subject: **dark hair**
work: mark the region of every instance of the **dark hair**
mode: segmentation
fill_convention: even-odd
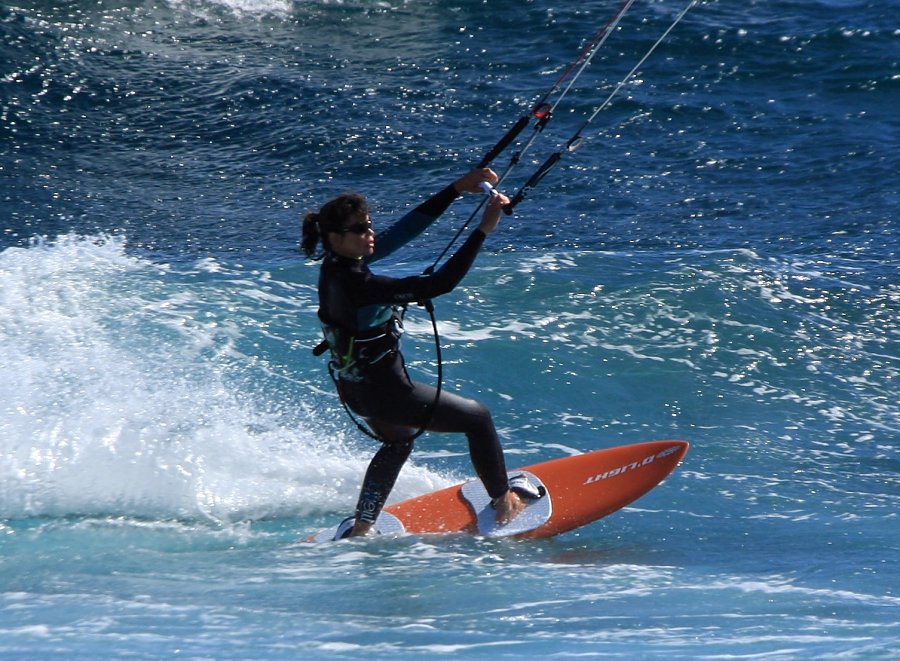
[[[301,250],[310,258],[319,259],[330,249],[327,239],[328,232],[340,232],[352,218],[359,216],[364,217],[370,213],[366,198],[358,193],[344,193],[327,202],[318,212],[309,212],[305,215],[302,226]],[[316,255],[317,247],[321,241],[324,252]]]

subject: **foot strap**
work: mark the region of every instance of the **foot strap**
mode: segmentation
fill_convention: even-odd
[[[332,538],[333,541],[344,539],[349,537],[355,524],[355,517],[351,516],[344,519],[337,527]]]
[[[379,516],[370,532],[370,535],[384,535],[399,536],[405,534],[405,528],[402,522],[395,516],[383,510]],[[342,521],[338,526],[325,529],[313,536],[311,540],[318,543],[334,541],[346,538],[354,526],[355,521],[354,517],[348,517]]]
[[[521,497],[528,500],[538,500],[546,495],[546,488],[541,484],[533,484],[525,474],[519,474],[509,479],[509,489]]]
[[[470,506],[475,517],[478,534],[489,537],[504,537],[517,535],[538,528],[548,521],[552,513],[552,494],[549,494],[539,478],[530,473],[521,471],[510,474],[510,488],[513,489],[520,484],[513,484],[514,478],[523,477],[525,482],[531,487],[530,492],[539,494],[536,499],[525,495],[526,509],[506,525],[498,525],[496,521],[496,512],[492,505],[492,501],[479,479],[464,484],[460,493]]]

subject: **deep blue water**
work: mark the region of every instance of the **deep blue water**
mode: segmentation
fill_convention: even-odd
[[[310,546],[296,541],[348,514],[373,447],[342,414],[321,359],[314,358],[316,269],[297,253],[300,216],[344,189],[366,192],[382,226],[471,166],[546,91],[621,2],[172,0],[165,2],[19,2],[0,9],[0,658],[281,658],[590,656],[616,658],[897,658],[900,647],[900,396],[900,268],[897,211],[900,198],[900,2],[836,0],[700,2],[588,130],[582,149],[566,155],[491,239],[462,287],[437,302],[448,387],[479,398],[491,407],[512,465],[654,438],[685,438],[693,444],[685,461],[669,479],[634,505],[580,531],[532,542],[410,537]],[[567,140],[685,5],[647,0],[636,2],[503,188],[511,192]],[[397,500],[471,477],[463,438],[426,435],[395,489]],[[383,269],[412,274],[430,264],[478,202],[468,197]],[[405,342],[411,368],[424,380],[436,377],[429,321],[413,310]]]

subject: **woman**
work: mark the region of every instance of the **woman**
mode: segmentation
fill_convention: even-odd
[[[339,196],[304,218],[302,247],[307,256],[314,257],[320,245],[323,250],[319,286],[319,315],[337,374],[339,396],[354,412],[363,417],[382,442],[365,475],[350,536],[365,535],[377,519],[413,446],[412,435],[423,426],[429,431],[466,433],[472,463],[492,500],[499,524],[508,523],[526,507],[521,497],[509,488],[502,449],[489,410],[479,402],[442,391],[435,406],[436,388],[410,380],[399,346],[400,318],[397,306],[427,300],[451,291],[469,270],[486,236],[497,228],[502,206],[510,201],[503,195],[493,194],[481,221],[458,251],[436,272],[426,275],[395,278],[372,274],[367,264],[389,254],[428,228],[462,192],[481,192],[482,182],[497,183],[497,175],[488,168],[471,171],[409,213],[376,240],[366,200],[355,192]]]

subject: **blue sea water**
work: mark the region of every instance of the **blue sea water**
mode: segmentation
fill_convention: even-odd
[[[463,537],[366,539],[321,546],[297,542],[351,512],[373,445],[344,416],[322,363],[308,351],[317,341],[315,267],[297,253],[299,217],[340,191],[367,193],[381,227],[470,167],[555,80],[622,3],[490,0],[171,0],[159,2],[5,2],[0,13],[0,658],[280,658],[569,657],[693,659],[900,658],[900,342],[900,268],[897,211],[900,200],[900,4],[895,0],[704,1],[698,4],[589,128],[582,149],[567,155],[494,234],[461,288],[437,301],[447,386],[490,405],[512,466],[654,438],[685,438],[693,445],[677,472],[643,499],[596,524],[548,540],[520,542]],[[669,0],[637,1],[503,188],[512,192],[577,129],[685,5]],[[423,436],[394,493],[395,501],[471,477],[463,438]],[[430,264],[478,202],[468,197],[381,270],[414,274]],[[405,344],[411,368],[426,381],[436,376],[429,321],[412,309]]]

